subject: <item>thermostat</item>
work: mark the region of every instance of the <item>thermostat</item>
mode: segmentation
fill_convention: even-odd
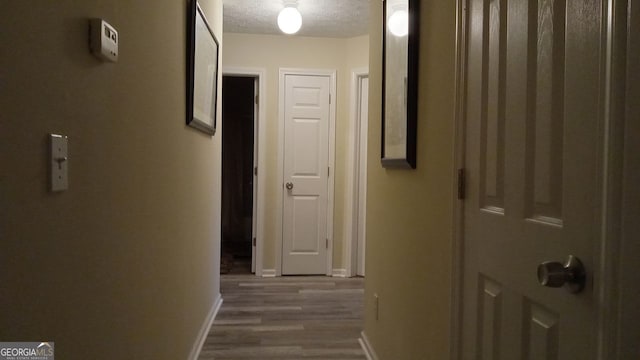
[[[118,33],[116,29],[108,23],[102,19],[95,18],[90,20],[90,48],[93,55],[102,60],[106,61],[117,62],[118,56],[118,44],[119,42]]]

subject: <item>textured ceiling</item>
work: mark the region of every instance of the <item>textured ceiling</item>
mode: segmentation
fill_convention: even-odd
[[[302,16],[302,26],[296,36],[347,38],[367,34],[368,30],[369,8],[368,0],[298,0],[298,9]],[[268,34],[284,34],[278,29],[276,21],[279,11],[284,7],[283,0],[223,0],[224,12],[224,32],[237,33]]]

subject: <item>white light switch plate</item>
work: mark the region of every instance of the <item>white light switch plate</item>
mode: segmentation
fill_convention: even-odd
[[[66,136],[54,134],[50,134],[50,171],[51,191],[63,191],[68,189],[68,137]]]

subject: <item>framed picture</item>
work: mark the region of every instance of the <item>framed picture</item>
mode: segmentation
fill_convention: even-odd
[[[190,126],[214,136],[216,128],[217,91],[219,44],[202,10],[196,0],[189,1],[187,40],[187,86],[186,123]]]
[[[383,0],[383,57],[382,61],[383,71],[382,96],[382,138],[381,161],[383,168],[416,168],[418,68],[418,28],[419,0]]]

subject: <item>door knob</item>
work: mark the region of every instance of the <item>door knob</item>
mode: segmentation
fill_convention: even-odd
[[[577,293],[583,290],[586,282],[586,273],[582,262],[576,257],[570,254],[565,263],[547,261],[542,263],[538,266],[537,273],[539,283],[544,286],[557,288],[565,286],[571,293]]]
[[[288,182],[287,182],[285,186],[288,190],[292,190],[294,185],[292,184],[294,183]]]

